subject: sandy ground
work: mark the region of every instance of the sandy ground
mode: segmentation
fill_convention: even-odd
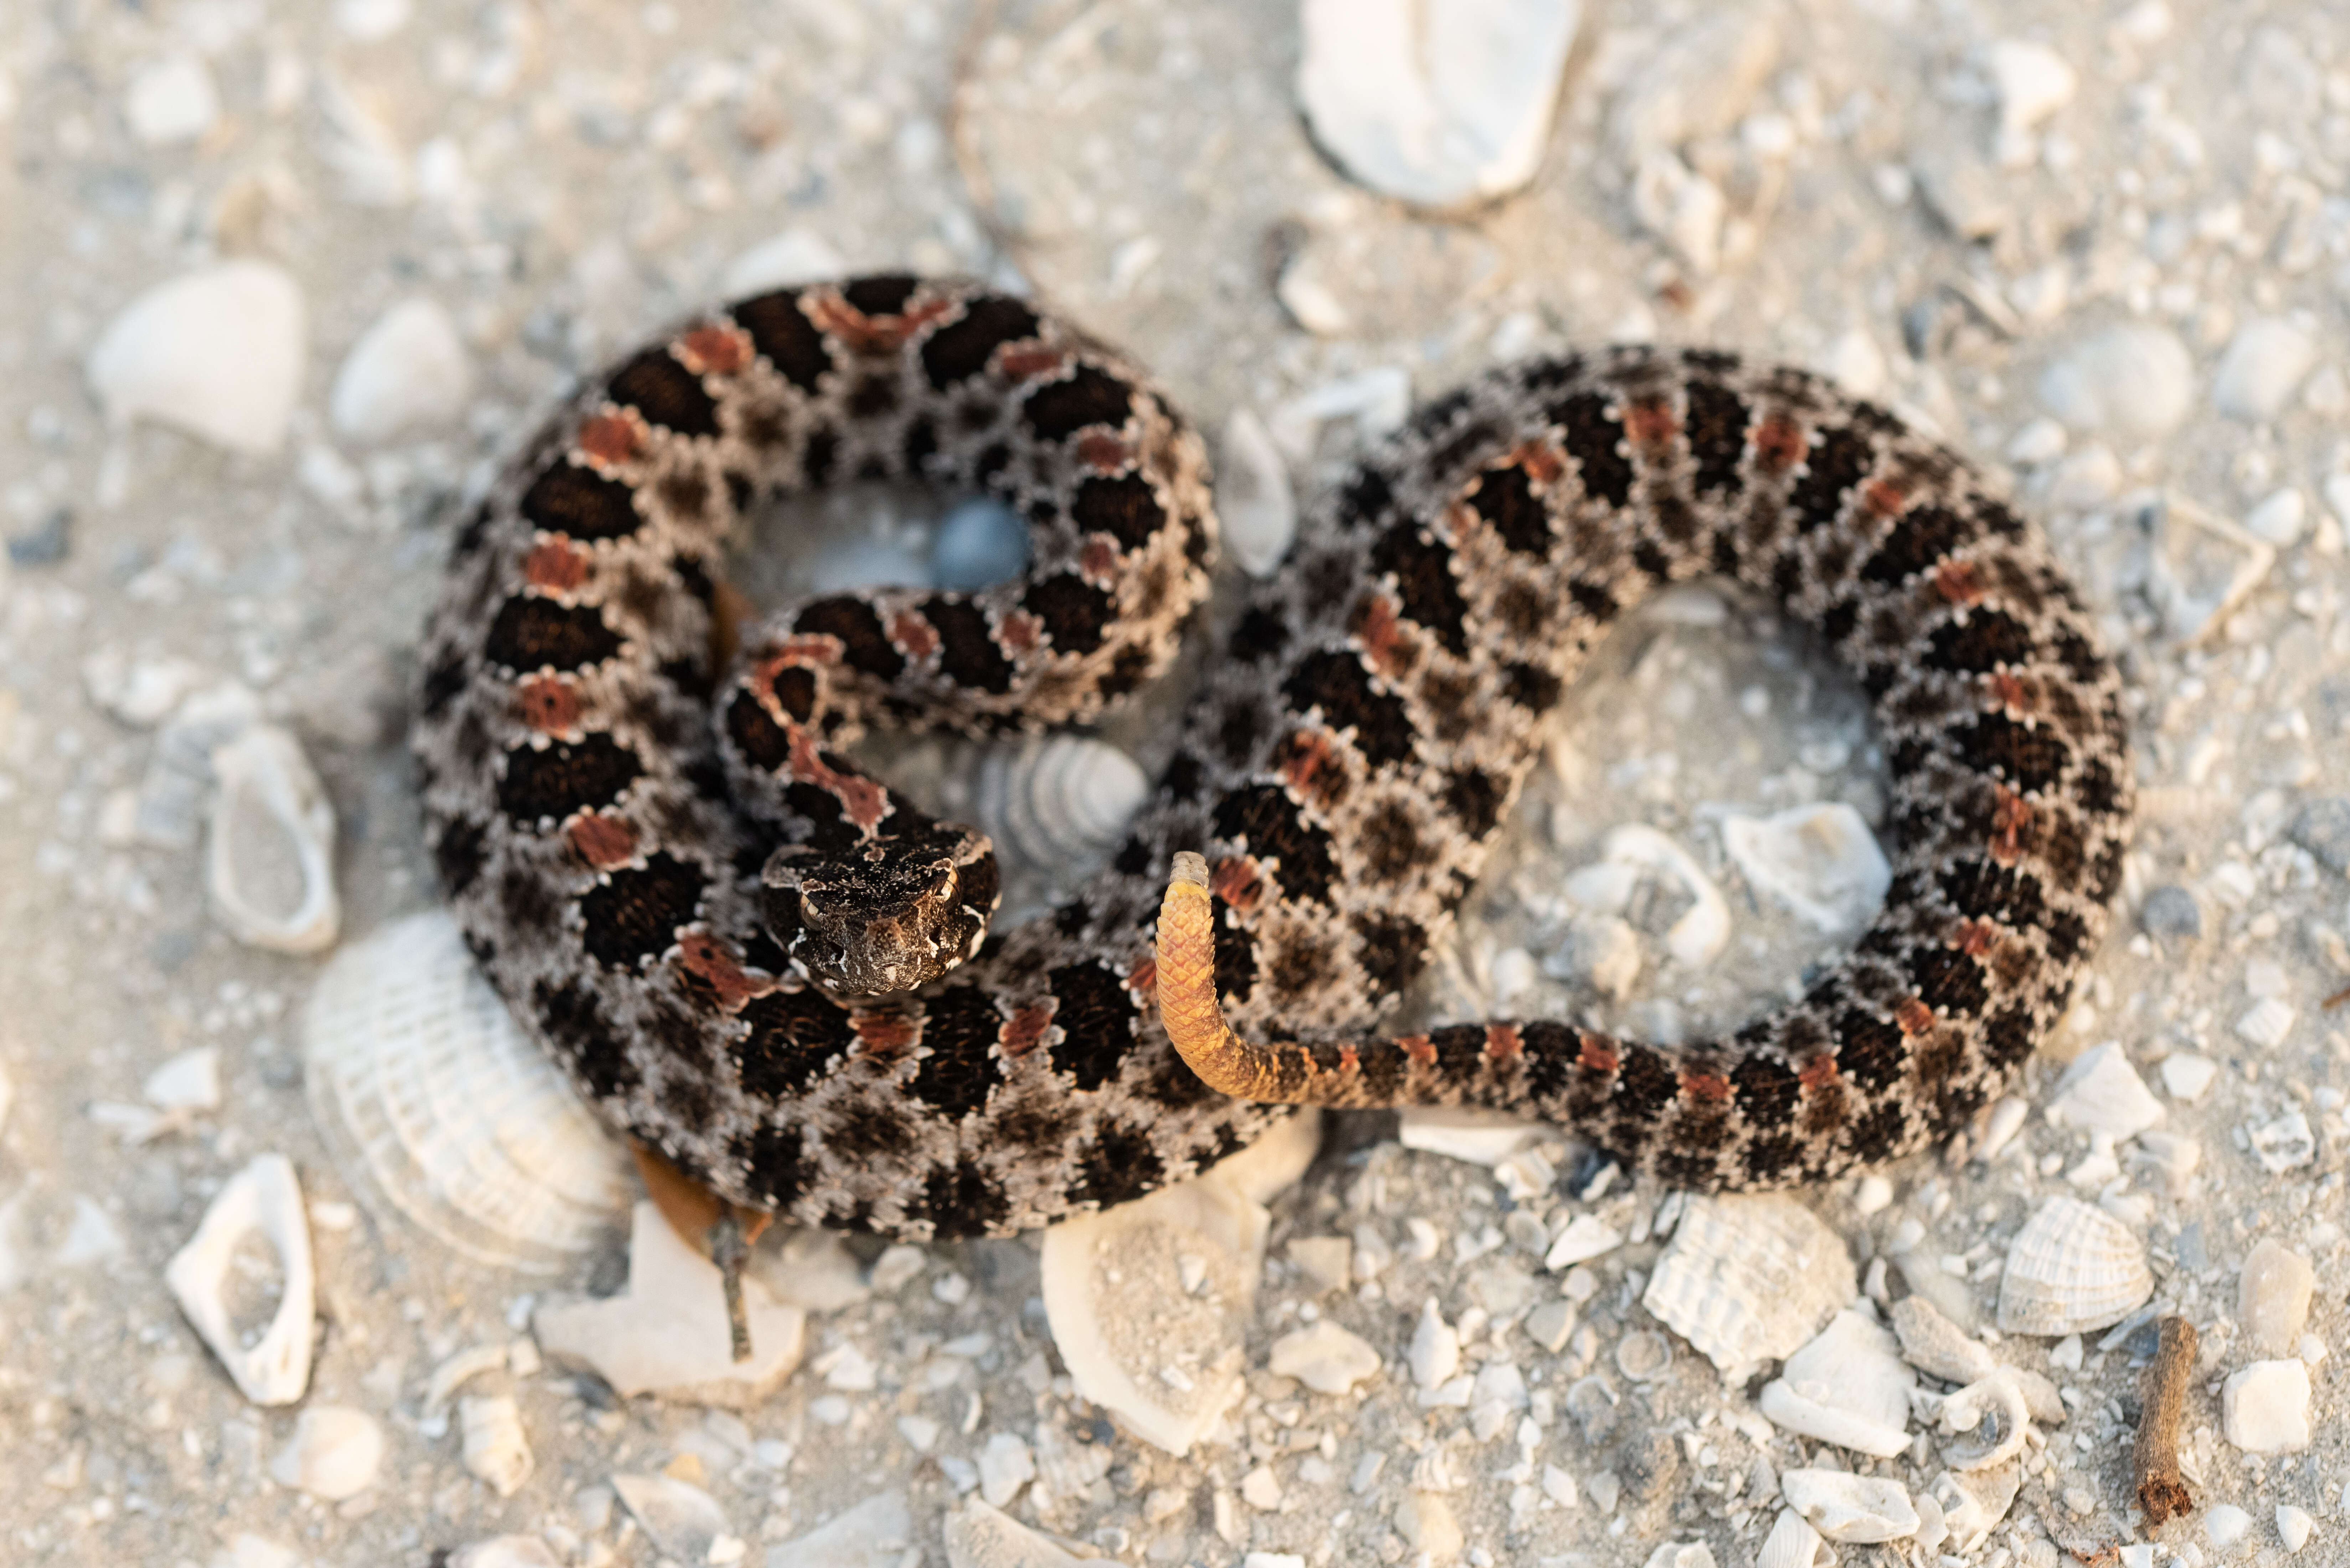
[[[411,1564],[503,1532],[537,1536],[561,1563],[654,1563],[661,1552],[614,1502],[613,1476],[662,1471],[706,1489],[726,1521],[713,1561],[816,1561],[785,1543],[873,1495],[904,1495],[911,1535],[842,1563],[946,1562],[939,1528],[1000,1436],[1043,1458],[1045,1480],[1004,1498],[1011,1514],[1120,1562],[1643,1562],[1677,1542],[1748,1563],[1775,1515],[1778,1474],[1821,1464],[1929,1485],[1929,1451],[1877,1462],[1773,1430],[1753,1398],[1644,1312],[1660,1193],[1517,1199],[1479,1166],[1398,1147],[1382,1118],[1345,1121],[1301,1187],[1277,1199],[1243,1404],[1186,1459],[1137,1444],[1076,1395],[1043,1322],[1034,1239],[933,1249],[918,1273],[810,1323],[811,1366],[739,1415],[629,1399],[559,1367],[494,1372],[478,1388],[515,1397],[536,1470],[510,1498],[468,1473],[424,1389],[450,1354],[521,1336],[538,1294],[619,1285],[621,1230],[553,1280],[476,1265],[362,1201],[310,1124],[297,1020],[321,963],[240,943],[208,907],[198,796],[152,819],[159,750],[182,695],[239,680],[300,741],[331,796],[347,941],[433,902],[402,742],[416,641],[460,497],[577,375],[723,288],[746,252],[1019,279],[1157,369],[1211,432],[1243,404],[1270,415],[1388,369],[1422,396],[1512,353],[1594,339],[1710,340],[1824,369],[2013,472],[2127,662],[2147,809],[2115,937],[2021,1094],[2042,1107],[2064,1059],[2117,1039],[2201,1164],[2175,1187],[2127,1140],[2115,1158],[2035,1114],[2000,1159],[1908,1166],[1813,1199],[1862,1269],[1906,1238],[1988,1319],[2008,1241],[2050,1195],[2133,1199],[2158,1295],[2205,1332],[2185,1438],[2203,1497],[2249,1513],[2249,1533],[2223,1547],[2198,1519],[2159,1530],[2156,1562],[2281,1561],[2280,1504],[2314,1517],[2303,1561],[2350,1561],[2342,1173],[2350,1022],[2322,1003],[2350,982],[2350,846],[2310,812],[2350,780],[2350,633],[2342,541],[2350,263],[2350,22],[2325,4],[1970,5],[1602,5],[1585,17],[1538,177],[1522,194],[1439,220],[1378,200],[1318,154],[1295,109],[1298,26],[1289,5],[787,0],[773,5],[0,1],[0,1555],[17,1563]],[[1534,940],[1509,877],[1556,877],[1626,820],[1680,833],[1734,889],[1706,803],[1870,802],[1882,769],[1846,692],[1792,633],[1742,608],[1713,626],[1644,620],[1595,675],[1438,1011],[1473,1011],[1499,950]],[[243,1399],[166,1293],[162,1272],[228,1178],[263,1151],[290,1156],[312,1204],[321,1328],[307,1402],[368,1412],[388,1446],[365,1490],[330,1504],[270,1478],[296,1416]],[[105,416],[88,367],[104,331],[145,288],[228,257],[275,263],[298,288],[293,408],[265,452]],[[1962,1562],[2040,1567],[2135,1539],[2125,1458],[2149,1334],[2000,1345],[2072,1396],[2003,1521]],[[1515,1323],[1561,1280],[1501,1223],[1521,1207],[1555,1227],[1588,1209],[1632,1239],[1576,1271],[1581,1334],[1555,1355],[1502,1329],[1471,1339],[1470,1365],[1520,1367],[1534,1433],[1416,1399],[1404,1356],[1422,1304]],[[2313,1264],[2311,1448],[2261,1457],[2226,1440],[2222,1386],[2257,1359],[2238,1321],[2238,1269],[2263,1237]],[[423,298],[452,323],[470,381],[398,431],[356,430],[329,406],[346,352],[391,306]],[[1772,992],[1821,949],[1740,894],[1737,974],[1708,982],[1662,968],[1606,1005],[1710,1019]],[[1315,1396],[1262,1369],[1267,1343],[1325,1313],[1376,1346],[1387,1370],[1348,1397]],[[98,1106],[139,1105],[159,1063],[217,1046],[222,1099],[142,1143]],[[1627,101],[1660,91],[1654,62],[1719,15],[1750,18],[1738,60],[1689,51],[1661,144],[1629,139]],[[2035,39],[2071,65],[2078,87],[2003,133],[1993,45]],[[1367,1226],[1399,1252],[1384,1276],[1318,1297],[1285,1244]],[[1658,144],[1721,200],[1694,219],[1635,178]],[[2159,329],[2178,358],[2112,372],[2099,335],[2119,323]],[[1308,492],[1355,437],[1341,417],[1298,464]],[[2218,1064],[2209,1087],[2180,1098],[2158,1064],[2193,1054]],[[1846,1562],[1919,1562],[1898,1544],[1839,1547]]]

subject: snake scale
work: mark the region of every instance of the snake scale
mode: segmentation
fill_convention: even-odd
[[[709,313],[604,373],[552,418],[463,523],[426,643],[416,740],[431,853],[473,950],[499,991],[604,1118],[721,1198],[795,1220],[920,1239],[1009,1231],[1141,1194],[1243,1147],[1293,1101],[1503,1106],[1578,1130],[1629,1168],[1707,1190],[1809,1183],[1912,1150],[1963,1127],[2012,1075],[2061,1011],[2121,877],[2132,792],[2118,675],[2043,539],[1965,460],[1812,376],[1696,350],[1622,348],[1499,368],[1428,404],[1310,510],[1283,571],[1258,586],[1206,671],[1170,763],[1108,868],[1048,918],[993,931],[997,871],[985,837],[926,816],[843,754],[873,724],[995,733],[1089,722],[1166,668],[1207,587],[1215,536],[1202,442],[1137,367],[1025,302],[976,286],[884,275],[765,295]],[[1711,574],[1766,591],[1811,628],[1866,690],[1889,763],[1892,889],[1866,936],[1809,975],[1803,997],[1722,1039],[1662,1047],[1535,1019],[1376,1037],[1470,891],[1536,753],[1542,723],[1596,639],[1657,585]],[[1000,497],[1031,523],[1026,575],[972,593],[894,587],[830,595],[775,610],[722,659],[720,557],[747,511],[777,493],[889,476]],[[1152,938],[1171,862],[1201,852],[1168,899],[1191,910],[1162,957]],[[1162,980],[1188,987],[1167,1009],[1213,1087],[1171,1047],[1157,997]]]

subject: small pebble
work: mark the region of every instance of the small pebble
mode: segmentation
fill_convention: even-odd
[[[2200,1099],[2217,1075],[2220,1064],[2212,1059],[2190,1052],[2175,1052],[2163,1059],[2158,1070],[2166,1089],[2172,1098],[2185,1104],[2192,1104]]]
[[[2308,1542],[2314,1531],[2315,1520],[2308,1511],[2288,1504],[2280,1504],[2275,1510],[2275,1521],[2278,1537],[2287,1552],[2297,1554]]]
[[[2020,465],[2032,466],[2048,463],[2064,455],[2069,440],[2063,423],[2052,418],[2042,416],[2030,421],[2012,438],[2005,451],[2008,461]]]
[[[2298,543],[2304,531],[2307,512],[2306,498],[2298,488],[2288,486],[2273,492],[2251,509],[2243,518],[2245,529],[2280,548],[2288,548]]]
[[[271,1476],[282,1485],[294,1487],[330,1502],[355,1497],[373,1481],[384,1453],[384,1440],[380,1424],[364,1411],[345,1406],[312,1405],[300,1412],[292,1437],[272,1463]]]
[[[468,354],[447,311],[432,299],[411,298],[394,305],[373,322],[352,345],[336,376],[329,397],[329,420],[337,433],[348,440],[371,445],[412,431],[457,421],[464,412],[473,381]]]
[[[2293,1353],[2306,1324],[2314,1287],[2314,1274],[2310,1263],[2293,1250],[2264,1238],[2246,1259],[2239,1276],[2238,1317],[2252,1347],[2267,1355],[2280,1356]]]
[[[2045,45],[2032,40],[2001,39],[1990,45],[1985,64],[2001,105],[1996,155],[2002,166],[2016,167],[2031,162],[2038,151],[2033,133],[2042,123],[2071,101],[2077,88],[2078,76],[2067,61]]]
[[[993,1507],[1004,1508],[1036,1474],[1035,1464],[1030,1446],[1015,1433],[999,1432],[991,1435],[978,1456],[981,1497]]]
[[[715,1498],[700,1487],[669,1474],[614,1474],[611,1485],[624,1505],[659,1552],[685,1563],[711,1563],[712,1547],[731,1535],[727,1515]]]
[[[2350,874],[2350,795],[2335,794],[2312,799],[2303,806],[2291,829],[2292,839],[2336,873]]]
[[[2059,1082],[2045,1114],[2053,1126],[2075,1127],[2119,1141],[2132,1137],[2162,1120],[2165,1110],[2137,1075],[2117,1040],[2096,1045],[2073,1061]]]
[[[2207,1539],[2214,1548],[2222,1552],[2230,1551],[2246,1538],[2251,1528],[2251,1516],[2245,1511],[2233,1505],[2222,1503],[2211,1506],[2206,1512],[2204,1525]]]
[[[2256,1361],[2228,1377],[2222,1388],[2223,1429],[2228,1441],[2246,1453],[2263,1454],[2297,1453],[2308,1449],[2311,1437],[2308,1410],[2313,1392],[2307,1367],[2299,1358]]]
[[[934,586],[950,590],[971,591],[1016,577],[1026,569],[1030,557],[1030,532],[1024,521],[1003,503],[989,497],[974,497],[956,504],[941,523],[930,556],[930,574]]]
[[[2201,935],[2200,909],[2192,894],[2186,888],[2170,883],[2151,889],[2139,908],[2139,919],[2146,931],[2158,939],[2194,940]]]
[[[2189,411],[2194,366],[2185,344],[2168,328],[2137,322],[2111,325],[2075,344],[2044,370],[2039,389],[2042,400],[2054,415],[2076,431],[2106,431],[2141,441],[2164,435],[2177,428]]]
[[[1434,1297],[1426,1301],[1407,1353],[1407,1362],[1415,1384],[1422,1390],[1433,1390],[1451,1379],[1460,1365],[1460,1345],[1457,1331],[1440,1315]]]
[[[1346,1394],[1354,1384],[1379,1370],[1380,1355],[1367,1342],[1326,1318],[1275,1339],[1268,1353],[1268,1368],[1277,1376],[1295,1378],[1319,1394]]]
[[[211,74],[202,60],[186,55],[161,58],[137,70],[130,78],[124,108],[125,119],[135,139],[150,146],[160,147],[196,140],[212,129],[219,116],[219,100]]]
[[[2239,328],[2223,355],[2213,384],[2213,402],[2222,414],[2254,423],[2270,420],[2278,414],[2314,363],[2316,349],[2307,332],[2289,320],[2273,317],[2251,320]]]
[[[1920,1519],[1906,1488],[1896,1480],[1859,1476],[1843,1470],[1798,1468],[1783,1472],[1781,1481],[1784,1500],[1828,1541],[1846,1543],[1874,1543],[1902,1539],[1916,1533]]]

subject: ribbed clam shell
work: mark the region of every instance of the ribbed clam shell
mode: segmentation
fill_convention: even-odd
[[[482,978],[451,916],[435,909],[402,920],[339,952],[321,976],[304,1021],[307,1085],[314,1117],[343,1173],[371,1208],[397,1212],[469,1257],[536,1272],[556,1272],[623,1216],[632,1189],[626,1152],[587,1113],[553,1065],[515,1026],[503,1002]]]
[[[1116,847],[1149,792],[1149,781],[1139,765],[1118,747],[1088,736],[1059,735],[989,751],[981,760],[972,796],[977,824],[994,839],[998,852],[1016,862],[1017,868],[1054,879],[1093,869]]]
[[[2085,1202],[2062,1196],[2053,1198],[2032,1217],[2012,1243],[2002,1272],[1997,1324],[2003,1333],[2056,1336],[2109,1326],[2143,1304],[2151,1295],[2154,1282],[2142,1243],[2121,1221]]]
[[[1789,1197],[1768,1195],[1691,1197],[1642,1298],[1647,1310],[1729,1374],[1740,1376],[1761,1361],[1785,1358],[1810,1339],[1827,1319],[1858,1293],[1854,1269],[1844,1241],[1806,1207]]]

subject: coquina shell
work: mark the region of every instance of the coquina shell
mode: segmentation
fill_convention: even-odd
[[[2143,1304],[2151,1295],[2154,1282],[2142,1243],[2121,1221],[2085,1202],[2063,1196],[2053,1198],[2032,1217],[2012,1243],[2002,1272],[1997,1325],[2004,1333],[2057,1336],[2109,1326]]]
[[[452,917],[438,909],[402,920],[339,952],[320,978],[304,1023],[307,1091],[315,1120],[344,1175],[370,1207],[395,1212],[476,1260],[536,1272],[556,1272],[625,1215],[632,1189],[626,1152],[589,1116],[557,1071],[512,1022],[504,1005],[479,973]]]
[[[1122,840],[1132,817],[1149,794],[1149,782],[1131,757],[1115,745],[1087,736],[1058,735],[1022,744],[989,750],[980,762],[972,799],[976,824],[994,838],[998,851],[1032,874],[1055,879],[1096,867]]]
[[[1781,1194],[1691,1197],[1642,1298],[1648,1310],[1728,1374],[1740,1377],[1762,1361],[1788,1357],[1858,1293],[1854,1267],[1843,1240],[1801,1202]]]

